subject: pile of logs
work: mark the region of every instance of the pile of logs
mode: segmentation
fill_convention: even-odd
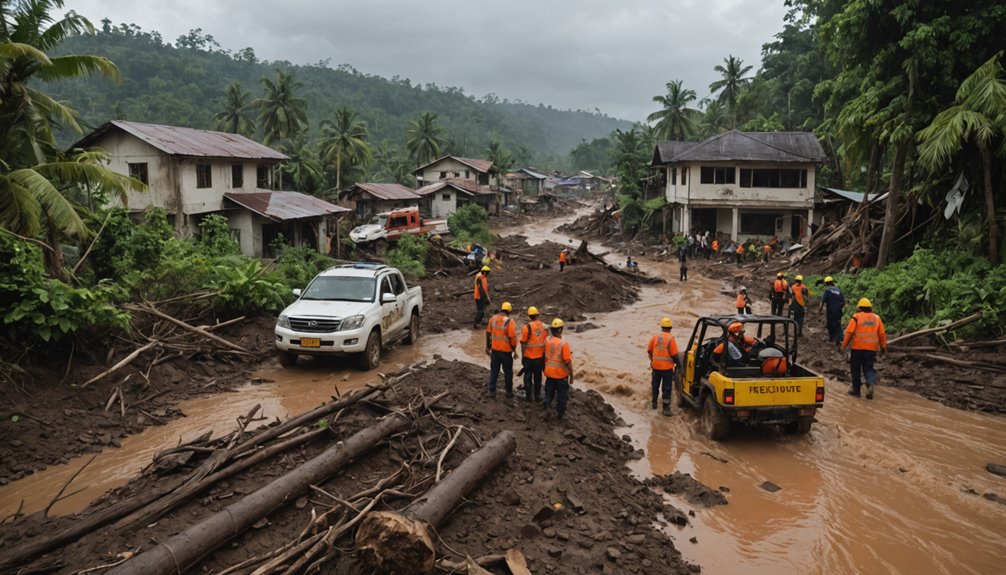
[[[181,573],[241,533],[268,524],[265,518],[285,505],[302,509],[310,496],[304,527],[286,543],[230,566],[219,573],[269,575],[322,572],[345,552],[354,530],[356,547],[367,566],[384,573],[431,573],[435,566],[436,548],[428,530],[441,524],[471,490],[515,449],[515,435],[503,431],[448,472],[447,459],[463,434],[468,444],[478,446],[481,440],[466,426],[449,424],[450,407],[437,406],[449,391],[431,397],[418,390],[410,398],[401,393],[399,382],[411,374],[407,372],[377,385],[345,396],[285,422],[250,433],[247,429],[259,406],[240,419],[237,431],[211,442],[208,435],[159,453],[144,473],[156,479],[157,488],[138,490],[126,499],[88,514],[57,532],[34,538],[0,552],[0,571],[30,564],[27,570],[54,569],[66,564],[61,559],[39,558],[98,531],[109,539],[123,538],[200,499],[215,486],[242,473],[254,474],[263,463],[309,444],[327,441],[329,446],[309,460],[216,513],[207,515],[181,532],[161,540],[147,550],[121,552],[119,560],[98,567],[113,575]],[[383,443],[398,445],[407,456],[395,471],[353,494],[333,493],[324,489],[325,481],[354,464],[355,459]],[[364,406],[384,414],[361,429],[357,417],[356,432],[341,431],[343,414]]]

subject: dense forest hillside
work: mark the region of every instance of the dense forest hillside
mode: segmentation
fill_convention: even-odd
[[[107,19],[94,35],[73,36],[63,44],[61,52],[106,56],[120,68],[123,78],[120,85],[99,77],[84,77],[50,86],[51,94],[79,111],[84,125],[93,127],[113,118],[212,129],[214,114],[222,110],[225,91],[229,83],[236,81],[255,99],[262,94],[261,78],[275,76],[275,69],[293,70],[296,80],[304,84],[297,95],[306,100],[309,125],[316,130],[322,120],[333,117],[335,109],[348,106],[367,123],[370,141],[394,148],[404,147],[406,126],[422,112],[434,112],[445,131],[448,152],[475,157],[484,155],[490,141],[497,140],[513,153],[515,163],[554,166],[560,165],[568,152],[582,141],[606,136],[616,129],[628,129],[632,124],[594,112],[559,110],[542,104],[534,105],[511,101],[491,95],[477,98],[458,88],[416,84],[405,78],[385,78],[361,73],[346,64],[332,69],[327,61],[300,66],[285,62],[261,62],[250,47],[234,53],[222,50],[211,37],[196,30],[170,43],[155,32],[144,31],[134,25],[111,26]],[[60,141],[69,142],[73,135],[63,134]]]

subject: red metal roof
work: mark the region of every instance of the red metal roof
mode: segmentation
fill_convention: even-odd
[[[488,173],[494,162],[486,160],[466,158],[454,156],[444,156],[436,160],[420,167],[413,171],[413,173],[421,172],[430,166],[432,166],[446,159],[451,159],[471,167],[481,173]]]
[[[285,221],[319,217],[332,214],[350,212],[351,210],[303,193],[288,191],[275,191],[273,192],[238,193],[224,194],[225,198],[262,216],[277,221]]]
[[[113,129],[120,129],[170,155],[197,157],[255,159],[276,161],[288,159],[287,156],[271,148],[241,135],[173,126],[140,123],[116,120],[103,125],[76,143],[73,147],[89,147],[95,145],[98,140]]]
[[[404,185],[395,183],[358,183],[353,186],[377,198],[387,200],[407,200],[418,199],[416,191]]]
[[[449,179],[424,186],[415,192],[420,196],[425,196],[436,192],[446,187],[451,187],[459,191],[468,195],[488,195],[495,194],[495,191],[485,187],[481,187],[471,180]]]

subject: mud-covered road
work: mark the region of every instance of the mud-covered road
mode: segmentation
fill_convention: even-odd
[[[903,390],[880,387],[873,403],[847,397],[844,373],[828,371],[827,400],[809,437],[793,437],[764,431],[736,434],[719,444],[698,436],[692,415],[677,411],[668,419],[649,410],[649,377],[644,346],[662,315],[673,317],[679,346],[683,347],[697,316],[731,311],[733,300],[719,281],[700,277],[694,270],[688,283],[677,282],[677,264],[641,259],[643,271],[669,279],[669,284],[641,287],[638,300],[615,312],[587,313],[581,321],[597,328],[568,334],[578,370],[577,387],[594,389],[605,395],[629,424],[623,431],[648,455],[633,468],[641,476],[685,471],[712,488],[723,488],[729,504],[703,510],[675,498],[674,506],[697,513],[689,526],[671,532],[683,556],[709,573],[996,573],[1006,555],[1006,506],[983,494],[1006,495],[1006,479],[986,472],[985,465],[1006,458],[1006,418],[949,408]],[[272,364],[256,373],[256,380],[234,393],[182,403],[179,408],[186,416],[124,440],[120,449],[106,449],[74,482],[88,488],[54,508],[59,514],[78,509],[102,492],[124,482],[150,460],[150,455],[165,444],[199,435],[212,424],[229,430],[237,417],[259,402],[269,419],[306,410],[334,393],[363,385],[374,377],[339,362],[311,362],[289,371]],[[466,329],[426,335],[413,348],[401,347],[387,354],[382,368],[392,371],[435,356],[484,363],[482,334]],[[90,455],[0,487],[0,517],[10,514],[23,498],[28,512],[42,508]],[[505,230],[537,242],[567,243],[568,238],[551,232],[564,218]],[[831,353],[819,331],[810,329],[803,355]],[[771,493],[759,487],[768,480],[782,489]],[[611,263],[624,261],[624,256],[610,254]]]

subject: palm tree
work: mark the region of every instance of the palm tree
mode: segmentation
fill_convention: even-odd
[[[240,83],[236,81],[227,86],[223,110],[214,115],[216,122],[216,129],[226,132],[248,136],[255,132],[255,122],[249,115],[252,108],[250,101],[251,95],[247,92],[243,91]]]
[[[280,140],[292,137],[301,131],[307,123],[306,108],[306,101],[296,96],[296,91],[304,85],[300,82],[296,81],[292,71],[285,71],[277,69],[275,82],[265,76],[260,80],[264,90],[263,97],[253,101],[252,105],[260,109],[258,121],[263,133],[264,143],[268,143],[274,140]]]
[[[513,166],[513,161],[511,153],[502,144],[499,140],[494,138],[489,144],[486,153],[486,159],[494,163],[489,171],[497,177],[497,186],[502,183],[504,177]]]
[[[357,120],[357,113],[351,109],[343,107],[336,111],[334,118],[322,120],[322,138],[320,142],[322,160],[334,166],[336,173],[336,191],[341,190],[341,175],[344,167],[350,168],[369,164],[373,156],[372,148],[367,141],[368,135],[367,125],[363,121]]]
[[[411,157],[420,164],[425,164],[437,158],[444,143],[444,129],[437,124],[437,115],[430,112],[422,112],[418,118],[410,123],[406,131],[407,143],[407,149]]]
[[[682,80],[674,80],[666,84],[667,94],[654,96],[652,100],[662,105],[662,109],[647,116],[647,122],[657,122],[655,127],[659,139],[672,140],[685,140],[693,133],[695,128],[694,119],[697,114],[696,110],[688,108],[688,104],[696,99],[696,93],[692,90],[683,88]]]
[[[954,105],[941,112],[933,119],[932,123],[918,134],[920,163],[934,173],[944,169],[969,141],[977,146],[983,176],[985,207],[987,222],[990,260],[995,264],[999,264],[998,234],[992,177],[993,157],[992,150],[995,146],[999,155],[1006,155],[1006,100],[1006,84],[1003,67],[999,61],[1003,54],[1001,50],[962,82],[956,94]]]
[[[720,92],[718,99],[721,103],[726,103],[731,118],[731,129],[736,128],[737,118],[737,102],[741,93],[750,83],[752,78],[744,76],[751,70],[753,66],[743,66],[743,60],[730,55],[724,60],[725,66],[719,65],[715,66],[714,70],[720,73],[723,78],[710,84],[709,89],[712,94]]]
[[[723,105],[719,101],[709,101],[702,115],[699,130],[701,137],[706,138],[719,134],[728,129],[730,124],[730,120]]]
[[[284,143],[281,150],[289,158],[283,161],[280,170],[286,177],[285,181],[295,190],[313,195],[320,190],[324,181],[324,170],[320,160],[314,148],[314,143],[302,132]]]

